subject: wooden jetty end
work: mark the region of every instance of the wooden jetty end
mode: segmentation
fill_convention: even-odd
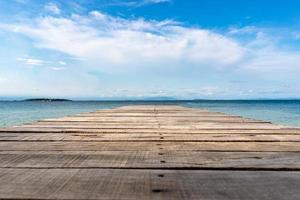
[[[215,199],[268,199],[273,200],[300,199],[300,129],[286,127],[262,121],[227,115],[222,113],[176,106],[150,105],[146,106],[127,106],[114,109],[103,110],[55,119],[42,120],[34,123],[0,129],[0,199]]]

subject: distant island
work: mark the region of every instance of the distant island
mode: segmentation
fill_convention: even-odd
[[[25,99],[24,101],[33,101],[48,102],[56,102],[67,101],[71,101],[73,100],[65,99],[59,99],[45,98],[33,98],[29,99]]]

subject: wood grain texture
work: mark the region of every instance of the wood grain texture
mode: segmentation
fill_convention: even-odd
[[[260,171],[256,172],[238,171],[223,171],[169,170],[154,170],[90,169],[2,169],[0,172],[1,181],[6,183],[1,185],[0,189],[0,193],[3,199],[37,199],[37,197],[43,199],[147,199],[190,199],[194,200],[203,199],[212,199],[217,200],[232,199],[287,200],[294,200],[299,199],[300,192],[299,187],[300,176],[299,172],[272,172]]]
[[[206,110],[164,105],[141,105],[139,106],[126,106],[118,108],[102,110],[54,119],[48,119],[0,129],[0,199],[273,199],[299,199],[300,177],[300,129],[278,125],[254,119],[244,118]]]
[[[259,168],[261,170],[297,170],[300,166],[300,153],[290,152],[216,152],[182,151],[178,152],[163,150],[161,151],[99,151],[69,151],[65,152],[55,151],[4,151],[0,152],[0,168],[87,168],[119,168],[148,169],[175,169],[179,168],[194,169],[215,169],[219,170],[232,169],[254,170]]]

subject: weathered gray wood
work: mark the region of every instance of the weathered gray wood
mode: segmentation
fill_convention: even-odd
[[[0,142],[0,151],[22,150],[47,151],[53,151],[57,150],[64,151],[74,151],[78,150],[85,151],[130,151],[159,151],[160,149],[174,151],[229,151],[227,152],[235,151],[258,152],[256,151],[267,152],[279,152],[283,151],[290,152],[300,152],[300,147],[299,142],[181,142],[183,141],[175,142],[167,142],[162,140],[157,142],[136,142],[126,141],[122,142],[118,141],[114,142],[97,142],[93,141],[85,142],[75,142],[61,141],[57,142],[41,141],[37,141],[33,142],[29,141],[9,142]]]
[[[256,125],[250,124],[222,124],[224,125],[218,124],[208,124],[200,125],[202,124],[194,125],[145,125],[147,124],[141,125],[79,125],[81,124],[75,125],[63,125],[59,124],[55,125],[41,125],[37,124],[35,125],[24,125],[17,127],[15,127],[15,130],[19,130],[16,128],[25,128],[23,129],[30,128],[38,128],[42,129],[47,128],[71,129],[76,129],[74,128],[83,129],[136,129],[163,129],[184,130],[213,129],[213,130],[217,129],[221,130],[232,129],[238,130],[259,129],[279,129],[283,126],[275,126],[271,124],[254,124]]]
[[[42,128],[44,129],[36,128],[15,127],[11,128],[0,129],[0,133],[32,133],[36,134],[38,133],[42,134],[47,133],[99,133],[103,134],[107,133],[122,134],[140,133],[138,134],[147,133],[157,133],[168,134],[166,133],[175,134],[266,134],[300,134],[300,129],[192,129],[188,130],[180,129],[127,129],[107,129],[103,128],[99,129],[95,128],[87,128],[83,129],[77,128],[67,128],[63,129],[59,128]]]
[[[183,169],[219,169],[219,170],[231,168],[237,169],[256,170],[300,170],[300,153],[284,152],[212,152],[190,151],[170,151],[162,150],[158,152],[152,151],[70,151],[66,152],[54,151],[0,151],[0,168],[121,168],[144,169],[150,168],[153,169],[174,169],[178,168]]]
[[[48,119],[7,128],[0,129],[0,199],[24,199],[28,198],[33,199],[273,199],[299,199],[300,175],[300,129],[287,127],[253,119],[246,119],[239,116],[228,115],[223,113],[177,106],[140,105],[123,107],[79,114],[58,119]],[[285,172],[291,170],[295,172]]]
[[[104,134],[98,133],[79,133],[75,134],[63,133],[65,134],[57,133],[45,133],[41,134],[23,133],[0,133],[0,142],[7,141],[82,141],[84,142],[91,141],[142,141],[146,142],[154,141],[181,141],[212,142],[235,142],[239,141],[244,142],[300,142],[300,134],[255,134],[251,133],[245,134],[193,134],[185,133],[187,134],[155,133],[130,133],[124,134],[108,133]]]
[[[137,124],[156,124],[160,123],[156,120],[150,120],[152,119],[146,120],[125,120],[103,120],[93,119],[95,120],[89,119],[90,120],[82,119],[64,119],[59,120],[42,120],[38,122],[33,123],[36,124],[45,124],[43,125],[52,124],[105,124],[114,124],[112,125],[119,124],[132,124],[130,125]],[[236,119],[227,119],[222,118],[220,119],[213,119],[193,120],[175,120],[177,121],[171,120],[166,120],[165,119],[164,124],[170,124],[175,122],[178,123],[182,124],[189,123],[194,124],[211,122],[212,123],[250,123],[257,124],[255,123],[262,124],[268,124],[271,122],[264,122],[257,120]]]
[[[125,121],[130,122],[135,121],[139,122],[156,121],[160,119],[166,121],[177,121],[186,122],[195,121],[195,122],[203,120],[239,120],[256,121],[260,121],[262,120],[247,119],[237,116],[209,116],[204,116],[202,115],[195,118],[183,118],[179,117],[165,118],[156,116],[156,118],[143,116],[135,117],[118,117],[118,118],[103,116],[96,116],[93,115],[89,116],[76,116],[78,117],[72,116],[55,119],[49,119],[39,120],[42,121],[59,121],[72,120],[76,121],[80,120],[91,121],[118,121],[120,122]]]
[[[214,171],[158,170],[90,169],[1,169],[0,173],[1,181],[0,193],[2,198],[13,199],[17,198],[30,199],[42,198],[45,199],[196,199],[212,199],[221,200],[244,199],[275,200],[298,200],[300,195],[300,176],[299,172],[268,172],[260,171],[256,172],[236,171]]]

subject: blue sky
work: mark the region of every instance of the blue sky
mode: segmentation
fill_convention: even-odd
[[[300,0],[266,0],[100,0],[76,0],[72,1],[54,0],[0,0],[0,98],[31,97],[49,97],[81,99],[165,97],[172,97],[180,99],[193,99],[197,98],[214,99],[292,98],[300,98]]]

